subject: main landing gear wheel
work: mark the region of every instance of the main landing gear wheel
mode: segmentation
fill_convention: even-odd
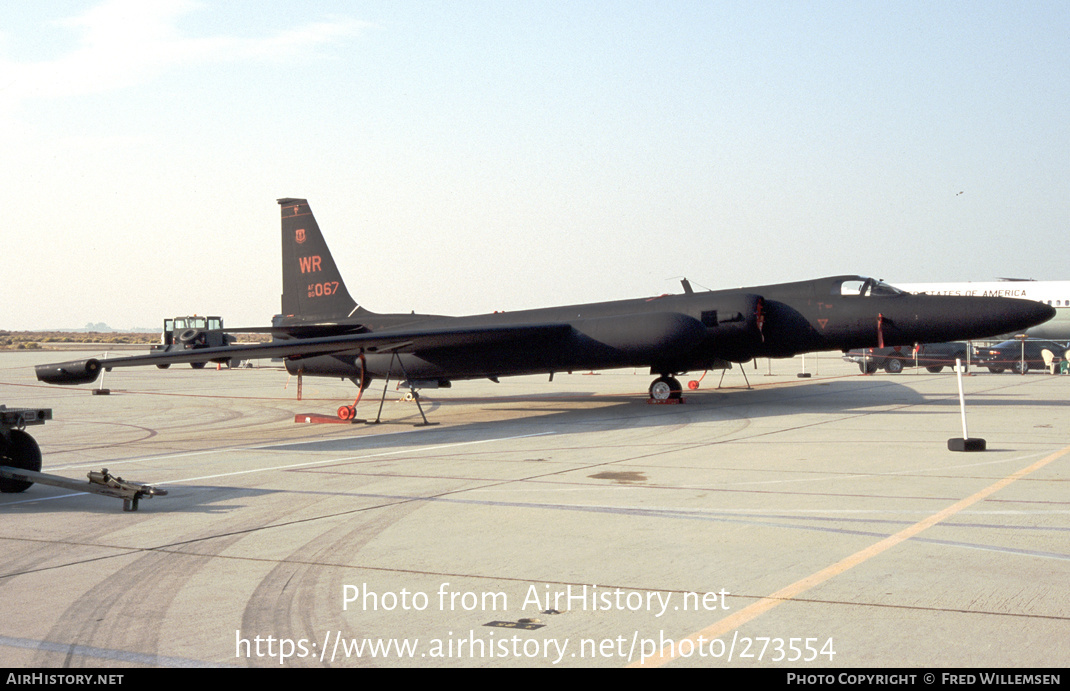
[[[659,401],[678,399],[681,397],[682,386],[678,380],[670,376],[663,376],[653,381],[649,388],[649,395],[652,400]]]
[[[42,465],[42,456],[39,446],[31,436],[20,430],[11,430],[9,441],[0,436],[0,465],[8,465],[19,469],[40,472]],[[34,484],[28,481],[0,478],[0,492],[9,493],[23,492]]]

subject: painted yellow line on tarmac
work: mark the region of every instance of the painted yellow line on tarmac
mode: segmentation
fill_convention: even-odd
[[[754,619],[764,613],[816,586],[878,555],[967,508],[1020,479],[1040,469],[1070,452],[1070,445],[1002,479],[970,496],[919,522],[782,589],[707,627],[663,648],[656,656],[632,663],[629,667],[660,667],[678,657],[681,642],[690,641],[693,647],[701,638],[707,641],[721,636]]]

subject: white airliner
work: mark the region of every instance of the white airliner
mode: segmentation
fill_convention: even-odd
[[[911,293],[926,293],[934,295],[975,296],[997,296],[1032,300],[1044,303],[1056,308],[1056,316],[1050,320],[1027,330],[1026,335],[1032,338],[1066,341],[1070,340],[1070,281],[1044,281],[1005,279],[1000,281],[951,283],[893,283],[896,287]]]

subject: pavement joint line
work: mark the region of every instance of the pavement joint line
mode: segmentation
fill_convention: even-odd
[[[419,447],[388,451],[379,453],[329,459],[324,459],[280,466],[262,467],[225,473],[179,479],[156,484],[163,486],[170,486],[185,483],[262,472],[281,471],[315,466],[336,464],[345,462],[421,451],[425,452],[455,447],[506,441],[549,435],[554,433],[547,431],[530,434],[453,443],[431,447]],[[8,505],[51,499],[71,498],[88,494],[83,492],[47,497],[37,497],[25,500],[9,502]],[[187,454],[177,454],[181,456],[198,455],[209,452],[191,452]]]
[[[539,432],[539,433],[452,443],[431,447],[418,447],[388,451],[384,452],[313,461],[279,466],[264,467],[211,475],[180,479],[161,484],[171,485],[237,475],[284,470],[334,464],[366,459],[410,453],[432,451],[463,446],[516,440],[547,435],[552,432]]]

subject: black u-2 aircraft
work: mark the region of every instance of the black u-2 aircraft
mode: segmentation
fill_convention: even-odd
[[[1042,303],[1004,298],[911,295],[874,279],[855,276],[836,276],[801,282],[695,293],[684,279],[684,294],[461,317],[420,314],[378,314],[363,308],[351,298],[306,199],[281,198],[283,286],[282,313],[274,318],[271,326],[254,329],[274,336],[270,343],[186,348],[107,360],[90,359],[36,366],[37,379],[57,385],[95,382],[101,368],[282,357],[290,374],[349,378],[363,391],[373,379],[403,379],[411,388],[447,386],[454,380],[471,379],[598,369],[648,367],[655,378],[648,391],[652,400],[679,399],[682,389],[675,376],[683,372],[725,368],[760,357],[786,358],[801,353],[974,339],[1019,331],[1051,319],[1056,310]],[[342,406],[339,415],[353,414],[352,407]]]

